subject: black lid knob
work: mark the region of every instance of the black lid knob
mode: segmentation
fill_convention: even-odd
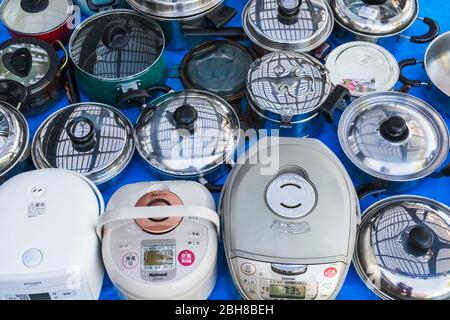
[[[278,10],[281,16],[290,17],[296,16],[299,12],[302,4],[302,0],[277,0],[278,6]]]
[[[191,106],[186,104],[181,106],[176,109],[173,115],[173,116],[175,123],[177,129],[185,129],[191,131],[194,129],[195,123],[198,117],[198,116],[197,112],[195,108]]]
[[[66,130],[74,148],[75,149],[80,152],[85,152],[92,149],[95,145],[95,128],[93,122],[89,119],[85,117],[78,117],[71,121],[68,125]]]
[[[22,9],[26,12],[31,13],[38,13],[44,11],[49,5],[49,0],[21,0],[20,4]]]
[[[399,142],[404,141],[408,137],[409,133],[409,129],[407,125],[405,120],[401,117],[397,116],[392,116],[382,123],[380,127],[380,132],[383,138],[389,141],[394,142]]]
[[[12,53],[7,53],[3,55],[2,60],[4,66],[11,72],[15,75],[19,77],[23,78],[28,76],[31,70],[32,66],[32,55],[30,51],[26,48],[20,48]]]
[[[124,47],[129,41],[130,35],[127,27],[121,23],[113,23],[106,27],[103,32],[102,39],[103,44],[107,47],[111,49],[118,49]]]
[[[410,230],[408,240],[408,245],[413,253],[421,254],[425,254],[431,247],[434,241],[434,235],[432,230],[427,227],[422,225],[423,226],[417,226]]]
[[[380,5],[386,2],[388,0],[361,0],[365,3],[369,5]]]

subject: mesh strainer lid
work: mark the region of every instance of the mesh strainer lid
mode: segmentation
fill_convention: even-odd
[[[128,164],[134,152],[133,127],[127,118],[118,110],[106,105],[95,103],[81,103],[66,107],[49,117],[41,126],[36,133],[32,146],[32,153],[33,161],[37,168],[59,168],[77,172],[86,176],[96,184],[100,185],[117,176]]]
[[[69,47],[70,55],[75,65],[84,72],[98,78],[111,80],[128,78],[144,72],[150,68],[159,58],[162,54],[164,49],[164,38],[161,28],[157,23],[130,10],[110,10],[91,17],[78,26],[71,38]]]
[[[271,53],[255,61],[252,65],[249,71],[247,81],[247,88],[249,97],[252,103],[250,105],[262,116],[277,121],[295,122],[297,118],[302,119],[307,116],[317,112],[317,110],[327,98],[331,89],[329,73],[326,69],[320,62],[308,55],[295,52],[280,52]]]
[[[404,30],[414,21],[418,11],[418,5],[417,0],[330,0],[330,4],[334,13],[335,18],[338,23],[355,32],[368,35],[379,36],[388,35],[398,33]]]
[[[19,33],[28,34],[39,34],[49,32],[65,23],[72,13],[73,8],[72,0],[4,0],[0,8],[0,17],[2,21],[9,29]]]
[[[369,94],[353,102],[344,112],[340,120],[338,132],[340,143],[347,157],[358,167],[369,174],[377,178],[390,181],[410,181],[426,176],[438,169],[448,155],[449,146],[449,134],[445,122],[433,108],[424,102],[412,96],[397,92],[387,92]]]
[[[18,110],[5,102],[0,101],[0,177],[7,173],[10,170],[21,160],[28,149],[29,132],[27,122],[21,113],[17,111]]]
[[[448,299],[450,295],[450,288],[447,283],[450,272],[450,209],[442,204],[430,199],[414,196],[399,196],[385,199],[371,206],[363,215],[362,223],[358,229],[355,256],[355,266],[360,276],[375,293],[385,299],[401,299],[412,300],[435,299]]]
[[[230,159],[233,155],[238,142],[237,132],[240,128],[239,121],[235,112],[227,102],[217,96],[207,92],[195,90],[185,90],[164,95],[153,102],[141,115],[136,126],[135,135],[138,150],[143,158],[154,168],[162,173],[175,177],[198,177],[212,170]]]
[[[283,50],[292,50],[302,52],[308,52],[313,50],[325,42],[331,33],[334,21],[331,10],[327,2],[323,0],[251,0],[247,4],[244,10],[242,19],[245,32],[250,39],[259,46],[270,51]]]

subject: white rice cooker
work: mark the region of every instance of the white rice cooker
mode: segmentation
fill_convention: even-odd
[[[104,270],[101,258],[99,242],[95,230],[98,217],[104,210],[103,200],[99,191],[89,180],[78,174],[58,169],[44,169],[18,175],[0,185],[0,241],[4,245],[0,246],[0,299],[9,300],[35,300],[98,299],[103,281]]]
[[[279,299],[309,300],[318,299],[332,299],[336,297],[344,281],[350,265],[355,243],[356,230],[360,211],[356,192],[348,174],[339,160],[320,140],[310,139],[282,138],[264,138],[252,146],[247,154],[239,159],[229,176],[222,195],[220,210],[224,225],[223,233],[226,255],[233,279],[241,295],[247,299],[266,300]]]
[[[217,247],[220,224],[212,194],[202,185],[196,182],[173,181],[167,182],[140,183],[124,186],[112,196],[105,213],[100,219],[97,229],[99,236],[103,236],[102,245],[103,258],[108,275],[122,296],[128,299],[164,300],[185,299],[190,300],[207,299],[214,287],[217,275]]]

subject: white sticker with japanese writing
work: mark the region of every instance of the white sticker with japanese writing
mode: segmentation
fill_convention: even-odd
[[[28,216],[30,218],[38,217],[43,215],[46,214],[46,202],[44,201],[37,201],[33,202],[29,202],[27,210]]]

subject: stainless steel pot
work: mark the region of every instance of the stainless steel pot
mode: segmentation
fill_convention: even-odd
[[[267,129],[270,135],[273,130],[278,130],[281,136],[304,137],[312,136],[319,132],[323,123],[323,119],[320,115],[322,107],[330,108],[339,103],[347,92],[346,88],[338,86],[333,90],[328,70],[316,59],[306,54],[290,51],[276,51],[254,61],[249,71],[247,79],[247,105],[246,116],[256,129]]]
[[[354,101],[343,113],[339,121],[338,132],[339,142],[346,156],[346,164],[353,178],[362,185],[378,182],[382,182],[384,186],[381,191],[389,193],[401,193],[416,187],[426,177],[438,178],[444,176],[450,176],[450,165],[438,172],[448,155],[450,146],[448,129],[444,121],[432,107],[423,101],[408,94],[397,92],[383,92],[369,94]],[[327,114],[327,120],[332,120],[333,111]]]
[[[440,29],[438,23],[430,18],[418,18],[419,6],[418,0],[329,0],[336,22],[332,37],[340,44],[351,41],[365,41],[377,43],[392,52],[398,47],[401,41],[408,40],[414,43],[424,43],[431,42],[439,33]],[[429,29],[425,34],[417,36],[408,36],[403,33],[417,20],[419,20],[428,25]]]
[[[409,87],[418,87],[423,86],[426,88],[425,93],[431,104],[440,111],[450,116],[450,66],[448,62],[450,59],[450,32],[446,32],[434,40],[429,46],[425,54],[424,61],[419,61],[413,58],[404,60],[399,63],[402,71],[405,67],[420,64],[424,66],[429,79],[428,81],[412,80],[408,78],[401,72],[400,77],[400,81],[405,85],[404,90],[408,90]]]
[[[215,191],[221,187],[210,185],[228,172],[240,140],[240,123],[234,110],[225,100],[213,94],[198,90],[171,91],[169,87],[156,87],[148,91],[165,91],[164,95],[154,100],[144,109],[137,122],[135,130],[135,139],[138,151],[142,158],[148,165],[151,172],[157,176],[167,179],[198,180]]]

